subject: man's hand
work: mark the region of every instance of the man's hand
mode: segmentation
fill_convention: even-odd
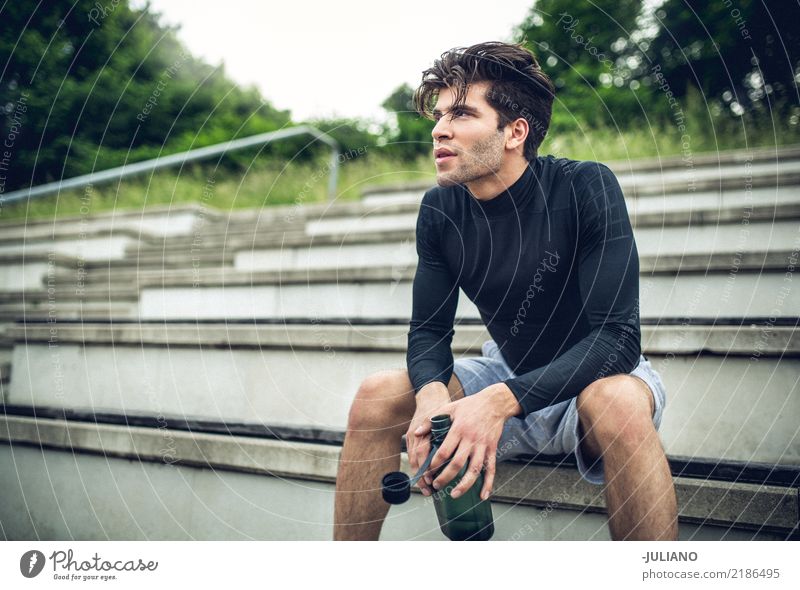
[[[497,446],[506,420],[522,412],[522,408],[509,388],[504,383],[498,383],[484,389],[478,393],[440,407],[436,413],[450,415],[452,422],[449,432],[442,445],[433,458],[429,472],[433,473],[451,457],[450,463],[433,482],[433,487],[438,490],[444,487],[456,476],[463,466],[468,464],[469,468],[459,483],[451,492],[452,498],[457,498],[469,489],[477,479],[484,465],[486,469],[483,488],[480,496],[484,501],[491,493],[495,475]],[[429,435],[431,426],[429,420],[414,431],[415,436]]]
[[[426,424],[430,426],[430,417],[443,413],[441,409],[451,403],[448,388],[441,382],[431,382],[420,389],[416,397],[416,410],[406,434],[406,443],[408,456],[411,469],[414,474],[424,462],[431,448],[429,430],[422,434],[415,434],[418,428]],[[430,476],[426,475],[417,482],[424,496],[430,495],[433,491],[430,486]]]

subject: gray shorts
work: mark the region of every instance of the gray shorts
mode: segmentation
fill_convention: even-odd
[[[604,475],[602,459],[589,466],[580,449],[580,433],[576,397],[529,414],[525,419],[513,417],[506,421],[498,446],[498,461],[510,460],[520,455],[563,455],[575,453],[579,472],[586,481],[600,485],[604,484]],[[483,344],[481,357],[459,359],[454,362],[454,373],[461,383],[466,396],[474,394],[491,385],[516,376],[504,360],[495,342],[491,339]],[[639,365],[629,374],[643,379],[653,393],[655,405],[653,420],[656,429],[660,427],[665,401],[665,390],[662,380],[645,356],[641,356]]]

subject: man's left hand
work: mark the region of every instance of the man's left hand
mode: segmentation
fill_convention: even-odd
[[[484,484],[480,496],[484,501],[491,494],[495,473],[497,448],[504,424],[507,419],[520,413],[522,409],[512,392],[503,382],[489,386],[475,394],[442,406],[438,413],[450,415],[452,424],[444,442],[434,456],[428,473],[433,473],[451,457],[451,461],[433,482],[434,488],[438,490],[444,487],[457,475],[464,465],[470,465],[459,484],[451,491],[452,498],[457,498],[471,487],[485,466]],[[421,435],[429,432],[431,426],[429,421],[414,432]]]

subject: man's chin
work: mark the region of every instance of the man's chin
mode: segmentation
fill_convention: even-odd
[[[437,184],[442,187],[447,187],[454,186],[460,184],[458,180],[450,175],[444,174],[440,174],[442,175],[437,175]]]

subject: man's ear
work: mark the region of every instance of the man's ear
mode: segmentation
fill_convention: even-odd
[[[506,126],[507,133],[506,140],[506,148],[512,150],[524,145],[524,144],[529,132],[529,125],[526,119],[520,117]]]

